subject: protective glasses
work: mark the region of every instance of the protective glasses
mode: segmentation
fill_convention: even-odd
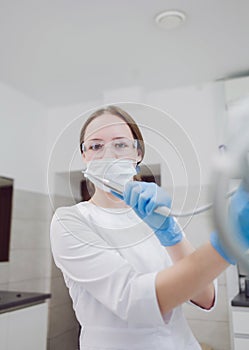
[[[134,154],[134,149],[135,151],[138,147],[138,140],[134,139],[122,138],[117,138],[119,139],[115,139],[110,142],[106,143],[102,141],[93,140],[89,141],[85,141],[85,142],[81,144],[81,148],[82,152],[93,155],[97,155],[100,156],[105,153],[105,148],[110,147],[113,153],[118,156],[126,156]]]

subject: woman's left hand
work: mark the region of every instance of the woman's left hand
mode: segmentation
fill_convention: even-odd
[[[232,229],[232,239],[234,240],[234,244],[238,244],[241,248],[241,252],[248,250],[249,246],[249,192],[244,188],[242,183],[236,191],[231,198],[230,208],[229,209],[229,216],[230,222]],[[227,250],[223,243],[220,239],[218,234],[215,232],[211,234],[210,239],[211,243],[221,256],[231,264],[236,264],[236,260]]]
[[[230,211],[230,215],[231,223],[234,228],[234,233],[237,235],[233,238],[236,240],[248,250],[249,244],[249,193],[244,187],[242,183],[234,194],[231,198]]]

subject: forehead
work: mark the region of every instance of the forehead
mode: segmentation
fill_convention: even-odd
[[[90,124],[87,126],[85,134],[85,140],[90,139],[105,139],[117,137],[124,137],[133,138],[133,136],[129,126],[128,125],[123,119],[119,117],[109,113],[104,113],[104,114],[92,120]]]

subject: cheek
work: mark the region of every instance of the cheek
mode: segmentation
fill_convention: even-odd
[[[83,162],[86,163],[93,160],[105,158],[105,156],[98,155],[93,153],[88,153],[84,154],[83,152],[82,156]]]
[[[82,157],[83,163],[87,163],[89,161],[88,156],[84,153],[82,153]]]

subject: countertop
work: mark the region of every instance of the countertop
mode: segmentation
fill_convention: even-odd
[[[244,295],[246,294],[242,292],[238,294],[232,299],[231,304],[232,306],[243,307],[249,307],[249,298]]]
[[[51,298],[51,294],[47,293],[24,292],[16,291],[0,291],[0,313],[5,312],[11,311],[13,309],[18,309],[26,307],[30,305],[42,303],[43,302],[47,299]]]

